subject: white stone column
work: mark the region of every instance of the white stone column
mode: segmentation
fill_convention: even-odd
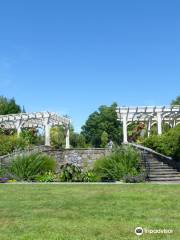
[[[20,121],[16,123],[17,136],[18,135],[19,136],[21,132],[21,128],[22,126]]]
[[[149,138],[151,131],[151,121],[149,119],[148,123],[147,134]]]
[[[20,125],[17,129],[17,135],[19,136],[21,132],[21,127]]]
[[[70,131],[68,127],[66,130],[66,149],[69,149],[70,147]]]
[[[161,135],[162,133],[162,117],[161,113],[157,113],[157,121],[158,131],[158,135]]]
[[[127,143],[128,142],[127,139],[127,123],[126,114],[123,114],[123,143]]]
[[[46,146],[50,146],[51,144],[51,138],[50,137],[51,125],[47,123],[45,125],[45,144]]]

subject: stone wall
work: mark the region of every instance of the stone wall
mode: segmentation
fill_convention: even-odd
[[[102,148],[82,149],[71,149],[57,150],[53,150],[50,148],[36,148],[38,149],[26,151],[13,153],[13,154],[0,157],[0,166],[4,166],[8,165],[12,158],[12,157],[29,152],[42,152],[54,157],[56,159],[57,163],[57,171],[59,170],[60,166],[65,164],[68,163],[73,164],[82,168],[91,168],[96,160],[102,157],[103,156],[107,156],[111,151],[112,150]]]
[[[91,168],[96,160],[104,156],[107,156],[111,151],[108,149],[97,148],[95,149],[74,149],[56,150],[51,150],[43,151],[47,154],[52,156],[56,159],[57,163],[57,170],[59,170],[59,167],[67,163],[73,164],[79,167],[84,168]]]

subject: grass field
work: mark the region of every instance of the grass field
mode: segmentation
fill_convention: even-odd
[[[103,185],[10,185],[0,184],[0,240],[90,240],[108,240],[125,239],[129,240],[134,239],[165,239],[180,240],[180,185],[135,184]],[[171,235],[155,234],[145,234],[141,237],[135,236],[134,229],[138,226],[150,229],[171,229],[175,232]]]

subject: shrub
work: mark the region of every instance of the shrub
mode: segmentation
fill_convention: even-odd
[[[72,164],[66,163],[68,164],[63,165],[60,170],[59,179],[62,182],[96,182],[97,180],[96,174],[92,171],[94,170],[90,170],[83,172],[82,169]]]
[[[25,149],[28,145],[28,143],[23,138],[19,137],[16,135],[0,135],[0,155],[5,155],[10,153],[17,149],[21,150]]]
[[[136,183],[145,182],[147,178],[146,174],[144,173],[146,172],[142,172],[142,173],[136,176],[134,176],[128,175],[123,178],[123,180],[127,183]]]
[[[34,128],[30,128],[32,129],[23,129],[21,133],[20,132],[20,136],[23,140],[24,139],[25,142],[30,145],[31,144],[37,144],[39,139],[38,140],[37,130]]]
[[[56,179],[56,174],[55,176],[54,172],[50,171],[48,172],[47,172],[43,175],[38,176],[36,179],[37,181],[42,182],[54,182]]]
[[[38,177],[36,176],[42,175],[49,171],[54,171],[56,166],[56,164],[55,160],[51,157],[47,155],[43,154],[39,154],[35,153],[37,154],[25,154],[17,157],[12,160],[11,164],[8,169],[9,173],[13,176],[12,177],[18,180],[34,180]]]
[[[96,175],[98,176],[99,180],[106,181],[114,181],[124,179],[122,178],[129,174],[132,176],[135,176],[139,174],[141,170],[140,165],[140,154],[134,149],[131,147],[125,146],[116,150],[111,154],[96,161],[94,165],[94,170]]]
[[[83,173],[82,174],[82,178],[83,182],[97,182],[98,181],[98,177],[97,176],[93,170],[88,170],[90,171],[87,171]]]
[[[67,163],[67,164],[61,166],[60,170],[60,174],[59,177],[60,181],[65,182],[81,182],[82,180],[82,172],[80,168],[72,164]]]
[[[180,161],[180,125],[179,125],[174,128],[170,129],[167,133],[165,133],[160,136],[151,136],[143,141],[143,145],[147,147],[151,148],[158,152],[168,156],[170,156],[177,160],[179,159]]]

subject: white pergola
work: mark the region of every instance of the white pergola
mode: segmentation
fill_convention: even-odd
[[[147,125],[147,129],[148,135],[149,136],[151,131],[151,127],[155,124],[157,124],[158,135],[162,134],[162,123],[166,123],[170,125],[170,127],[174,127],[178,124],[180,123],[180,106],[139,106],[137,107],[118,107],[116,111],[118,116],[118,120],[122,122],[123,124],[123,142],[126,143],[128,142],[127,127],[133,122],[145,123]]]
[[[4,115],[0,115],[0,128],[9,129],[16,129],[18,134],[19,135],[22,129],[25,128],[43,128],[45,132],[45,144],[46,146],[50,146],[50,133],[51,127],[56,126],[62,125],[65,128],[66,132],[66,148],[70,148],[70,142],[69,138],[70,132],[69,134],[70,129],[70,125],[71,121],[68,117],[59,116],[58,114],[51,112],[35,112],[31,113],[24,113],[14,114]]]

